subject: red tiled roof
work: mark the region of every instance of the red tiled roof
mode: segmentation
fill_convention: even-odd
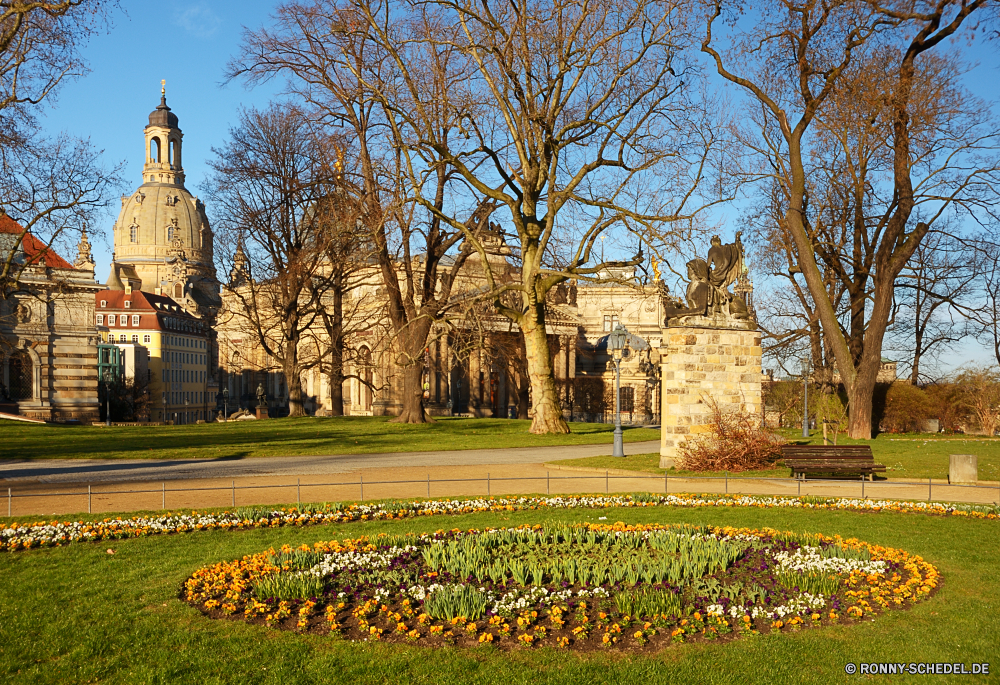
[[[198,322],[197,318],[190,315],[172,299],[166,296],[135,290],[128,295],[122,290],[112,290],[108,289],[95,293],[95,309],[97,314],[128,314],[141,316],[139,327],[161,330],[165,328],[160,317],[166,316]],[[130,302],[128,309],[124,305],[126,300]],[[100,306],[102,301],[106,303],[104,307]],[[133,326],[122,326],[126,328]]]
[[[65,269],[73,269],[74,267],[43,242],[29,232],[22,237],[21,248],[28,259],[28,264],[37,264],[44,258],[45,264],[51,267]],[[4,213],[0,218],[0,233],[19,234],[25,230],[22,226]]]

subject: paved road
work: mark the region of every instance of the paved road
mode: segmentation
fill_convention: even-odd
[[[409,467],[538,464],[542,462],[611,454],[612,444],[547,447],[339,455],[225,459],[133,460],[16,460],[0,462],[0,483],[45,483],[49,484],[151,481],[204,478],[234,478],[250,476],[315,475],[353,472],[360,469]],[[659,452],[659,441],[626,443],[625,450],[631,454]]]

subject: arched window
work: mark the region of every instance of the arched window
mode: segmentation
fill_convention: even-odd
[[[160,163],[160,142],[158,137],[153,137],[150,141],[150,148],[149,153],[151,163]]]
[[[166,232],[167,238],[168,243],[172,242],[174,238],[174,225],[169,225]]]
[[[176,169],[180,168],[180,148],[179,141],[175,139],[170,139],[170,148],[169,153],[171,166]]]
[[[181,283],[176,283],[174,287],[174,298],[178,298],[182,297],[183,293],[183,287]]]
[[[130,242],[135,243],[137,242],[138,225],[132,224],[129,229],[130,233]]]
[[[16,351],[8,358],[8,385],[10,398],[15,401],[32,399],[34,395],[33,388],[33,367],[32,360],[25,351]]]

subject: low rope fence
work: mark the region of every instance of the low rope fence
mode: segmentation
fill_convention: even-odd
[[[222,492],[231,494],[229,505],[237,507],[237,491],[253,491],[270,489],[289,490],[294,488],[297,506],[302,504],[302,491],[319,488],[358,488],[359,501],[365,501],[365,488],[390,485],[426,485],[426,497],[431,498],[433,484],[479,483],[490,497],[496,483],[532,481],[545,484],[545,495],[551,495],[553,482],[558,485],[567,481],[603,481],[605,493],[610,493],[612,481],[652,481],[651,487],[644,488],[650,492],[671,494],[671,483],[677,488],[684,486],[684,491],[691,492],[690,483],[706,482],[722,486],[724,494],[792,495],[788,487],[780,491],[760,491],[761,485],[776,484],[796,487],[796,496],[801,496],[803,487],[857,486],[857,495],[862,499],[877,498],[877,491],[886,488],[905,489],[911,496],[894,495],[895,499],[922,499],[922,482],[874,481],[844,479],[810,479],[769,477],[735,478],[726,473],[721,476],[676,476],[648,474],[613,474],[608,470],[604,474],[552,476],[548,470],[544,476],[514,476],[492,477],[488,471],[484,477],[460,478],[436,478],[397,480],[365,480],[363,476],[354,481],[302,483],[300,478],[288,484],[238,485],[234,479],[230,485],[191,487],[167,487],[166,480],[156,489],[96,489],[88,483],[86,491],[34,492],[15,492],[13,487],[7,488],[7,517],[13,516],[14,499],[63,498],[86,498],[87,512],[93,514],[93,497],[149,495],[160,494],[160,509],[167,510],[167,494]],[[960,484],[935,484],[929,477],[926,484],[926,501],[932,501],[935,488],[960,488],[958,492],[989,491],[996,494],[995,503],[1000,504],[1000,485]],[[561,489],[560,494],[581,494],[594,492],[592,484],[586,488]],[[981,499],[961,499],[950,496],[947,501],[986,503]],[[753,484],[757,492],[740,492],[746,484]],[[838,493],[827,497],[853,497],[850,493]],[[460,495],[483,495],[481,491],[476,492],[466,491]],[[204,504],[200,506],[221,506],[217,504]]]

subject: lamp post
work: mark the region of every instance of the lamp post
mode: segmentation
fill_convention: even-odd
[[[229,392],[228,387],[225,387],[222,392],[222,396],[224,405],[224,417],[226,422],[228,422],[228,406]]]
[[[188,409],[190,405],[190,400],[186,393],[185,395],[184,404],[186,408],[185,414],[186,422],[189,418],[189,413]]]
[[[110,404],[111,382],[113,376],[111,370],[105,367],[104,374],[106,401],[106,426],[110,427]]]
[[[622,431],[620,413],[620,365],[627,343],[627,330],[619,323],[608,336],[608,346],[611,351],[615,365],[615,423],[613,453],[613,457],[624,457]]]
[[[810,364],[808,355],[801,358],[801,370],[804,384],[803,407],[802,437],[809,438],[808,409],[808,379]]]

